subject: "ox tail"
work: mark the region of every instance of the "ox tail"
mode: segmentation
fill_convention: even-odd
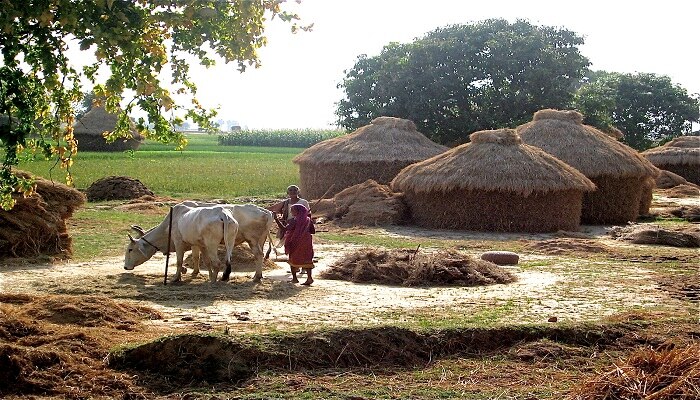
[[[268,241],[269,245],[269,246],[265,255],[265,259],[269,259],[270,254],[274,247],[274,245],[272,237],[270,232],[268,230],[268,233],[266,237],[266,241]],[[275,253],[277,256],[277,251],[275,248]],[[264,244],[263,242],[263,246],[264,248]]]
[[[222,276],[222,281],[228,281],[232,270],[231,262],[232,254],[235,244],[235,238],[237,234],[238,229],[238,225],[236,221],[231,217],[225,215],[223,219],[223,228],[224,242],[226,250],[226,268]],[[229,232],[232,228],[235,232]]]

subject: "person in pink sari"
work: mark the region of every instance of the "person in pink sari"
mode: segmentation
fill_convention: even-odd
[[[302,285],[310,286],[313,282],[312,271],[314,267],[313,260],[314,255],[312,235],[316,232],[308,210],[303,204],[293,204],[290,208],[291,213],[294,218],[290,219],[285,231],[285,252],[289,257],[289,263],[291,267],[292,278],[291,283],[298,283],[297,273],[302,269],[307,273],[307,279]]]

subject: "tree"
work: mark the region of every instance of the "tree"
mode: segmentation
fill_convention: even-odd
[[[376,57],[359,56],[353,68],[348,70],[339,88],[344,90],[346,96],[337,103],[338,124],[352,130],[381,115],[395,116],[413,120],[421,130],[439,142],[447,144],[457,141],[466,141],[468,134],[480,130],[513,126],[531,119],[533,113],[542,108],[561,108],[569,105],[576,87],[590,64],[577,48],[584,40],[571,31],[550,27],[540,27],[521,20],[511,23],[498,18],[469,25],[454,25],[437,29],[408,44],[392,43],[384,47],[381,53]]]
[[[700,118],[700,95],[690,96],[685,88],[671,82],[669,77],[648,73],[626,74],[598,71],[592,77],[590,82],[582,86],[577,92],[575,98],[575,106],[585,117],[585,123],[606,131],[613,127],[620,129],[624,134],[623,142],[640,151],[661,144],[674,138],[691,132],[693,122],[698,122]]]
[[[265,44],[264,24],[270,16],[291,23],[292,32],[296,30],[298,17],[281,9],[281,0],[0,0],[0,117],[0,139],[5,155],[0,175],[0,206],[8,210],[14,204],[13,193],[31,194],[32,182],[15,177],[10,167],[17,164],[19,154],[26,148],[55,159],[68,170],[77,151],[77,145],[72,133],[76,105],[82,99],[81,80],[89,81],[97,98],[103,98],[107,111],[119,113],[119,121],[109,140],[128,134],[130,113],[139,108],[147,117],[136,120],[140,134],[152,139],[186,146],[185,137],[173,129],[186,118],[201,126],[212,128],[211,119],[216,112],[204,109],[196,99],[197,89],[189,74],[188,57],[194,56],[205,66],[213,66],[217,57],[228,63],[236,63],[239,70],[260,65],[256,50]],[[74,45],[95,55],[96,63],[80,68],[70,62],[68,49]],[[174,98],[187,98],[191,103],[186,105],[176,103]],[[167,112],[178,117],[169,120],[163,115]],[[67,184],[73,183],[68,172]],[[167,70],[171,77],[163,77]]]

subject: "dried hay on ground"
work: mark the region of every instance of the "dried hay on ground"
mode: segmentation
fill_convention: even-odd
[[[173,198],[151,195],[145,195],[128,201],[124,204],[114,207],[115,210],[130,212],[135,212],[147,214],[163,214],[163,207],[173,206],[181,201]]]
[[[313,203],[312,211],[315,216],[324,216],[342,225],[355,226],[361,225],[370,226],[397,224],[404,221],[406,213],[406,207],[400,193],[395,193],[386,185],[382,185],[371,179],[360,184],[349,187],[336,194],[332,199],[323,199],[317,203]]]
[[[19,196],[15,197],[16,203],[13,209],[8,211],[0,210],[0,257],[33,257],[44,255],[67,257],[72,254],[72,240],[68,233],[65,220],[71,217],[75,209],[84,204],[85,196],[78,191],[65,185],[47,180],[40,177],[35,177],[36,187],[36,193],[26,198]],[[22,171],[14,171],[20,176],[27,178],[31,176],[27,173]]]
[[[256,270],[255,258],[249,246],[245,243],[235,247],[232,253],[231,263],[233,272],[250,272]],[[263,270],[270,270],[278,268],[277,264],[269,259],[265,259],[263,262]],[[218,257],[221,262],[225,264],[225,248],[221,245],[218,250]],[[191,254],[189,254],[183,262],[183,266],[191,268]],[[203,272],[207,271],[205,264],[200,260],[200,270]]]
[[[700,189],[695,185],[682,184],[666,189],[661,189],[657,191],[661,195],[672,198],[678,198],[695,197],[700,196]]]
[[[700,228],[691,228],[686,232],[666,230],[657,225],[641,224],[632,224],[634,225],[612,227],[609,231],[610,236],[619,240],[628,241],[635,244],[652,244],[691,248],[700,247]]]
[[[91,184],[86,191],[87,197],[89,201],[99,201],[112,200],[133,199],[148,195],[152,196],[155,194],[150,190],[139,180],[124,176],[109,176],[98,180]]]
[[[132,375],[109,370],[103,360],[109,349],[116,342],[114,338],[127,332],[140,330],[140,321],[145,319],[162,318],[156,311],[140,306],[116,302],[107,298],[94,296],[86,297],[69,296],[12,294],[0,294],[0,397],[18,395],[23,397],[28,395],[51,396],[58,398],[113,398],[119,396],[142,398],[141,389],[136,387]]]
[[[700,222],[700,206],[682,206],[669,210],[669,214],[686,220],[690,222]]]
[[[583,383],[572,391],[571,398],[584,400],[603,399],[621,399],[688,400],[700,398],[700,345],[692,344],[687,346],[668,350],[643,349],[636,352],[627,359],[614,364],[608,372],[600,372],[595,378]]]
[[[394,285],[419,286],[447,285],[474,286],[513,282],[517,279],[508,271],[490,262],[463,255],[455,251],[441,251],[434,253],[419,253],[415,250],[407,249],[381,250],[376,249],[362,249],[346,256],[321,273],[321,277],[328,279],[346,280],[358,283],[376,283]]]
[[[588,239],[557,238],[559,239],[553,239],[541,241],[527,245],[525,248],[531,251],[552,255],[582,254],[591,253],[613,253],[614,249],[604,244]]]

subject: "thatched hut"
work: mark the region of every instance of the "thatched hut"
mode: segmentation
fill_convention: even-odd
[[[302,152],[293,161],[299,165],[301,190],[305,197],[311,199],[334,195],[344,189],[371,179],[380,184],[388,184],[402,168],[446,151],[448,148],[433,142],[419,132],[412,121],[391,117],[379,117],[350,134],[320,142]]]
[[[109,144],[103,136],[103,132],[110,132],[114,130],[119,116],[107,112],[103,106],[96,106],[75,122],[74,127],[74,135],[78,142],[78,146],[81,151],[117,151],[136,150],[140,145],[143,139],[136,129],[135,124],[130,119],[130,126],[131,138],[120,138]]]
[[[644,151],[642,155],[653,164],[660,169],[672,172],[683,177],[688,181],[695,184],[700,184],[700,136],[679,136],[664,145]]]
[[[579,225],[583,192],[595,190],[593,183],[575,169],[538,148],[524,144],[514,130],[510,129],[474,132],[470,137],[471,143],[461,145],[444,153],[404,168],[391,183],[392,190],[403,192],[414,222],[424,227],[492,231],[519,232],[550,232],[560,230],[576,230]]]
[[[584,194],[582,214],[582,222],[589,224],[625,223],[629,221],[634,221],[639,217],[640,205],[647,203],[641,198],[652,194],[645,186],[646,178],[658,176],[659,171],[635,150],[593,127],[583,124],[583,116],[575,111],[563,111],[547,109],[536,112],[532,121],[518,127],[517,131],[525,143],[536,146],[572,166],[589,178],[597,187],[596,191]]]
[[[85,203],[85,196],[77,190],[60,183],[50,181],[39,177],[35,177],[36,187],[36,192],[26,198],[21,195],[15,195],[16,204],[10,211],[0,210],[0,258],[9,257],[34,257],[40,255],[47,255],[65,257],[72,255],[72,241],[67,229],[66,220],[71,217],[76,209]],[[28,179],[31,175],[23,171],[15,170],[15,174]]]

